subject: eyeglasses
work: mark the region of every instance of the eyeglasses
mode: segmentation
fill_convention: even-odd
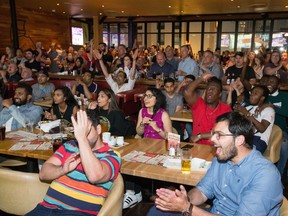
[[[212,136],[214,136],[215,135],[217,140],[220,140],[221,136],[230,136],[235,137],[235,135],[231,134],[224,134],[218,131],[214,131],[213,133],[212,131]]]
[[[154,96],[155,98],[155,95],[151,94],[145,94],[144,93],[143,98],[148,97],[146,98],[150,99]]]

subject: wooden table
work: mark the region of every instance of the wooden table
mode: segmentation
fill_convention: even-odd
[[[34,101],[33,104],[39,106],[44,107],[51,108],[53,103],[53,99],[49,99],[49,100],[38,101]]]
[[[142,163],[134,162],[130,162],[122,160],[121,173],[140,177],[171,182],[188,185],[194,186],[202,179],[206,172],[204,171],[193,171],[189,174],[182,174],[180,170],[169,169],[158,165],[150,165]],[[123,156],[134,150],[136,150],[150,153],[167,154],[166,145],[166,141],[162,140],[143,138],[145,139],[132,139],[124,140],[130,144],[116,150]],[[193,144],[192,152],[192,156],[195,157],[204,159],[211,162],[215,154],[215,148],[211,146],[207,146],[203,145]],[[182,145],[186,145],[183,142]]]
[[[170,119],[173,121],[179,121],[184,122],[191,123],[193,122],[192,117],[192,112],[189,110],[185,111],[175,112],[171,117],[170,115]]]

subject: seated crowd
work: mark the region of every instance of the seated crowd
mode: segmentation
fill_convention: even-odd
[[[155,205],[150,211],[149,215],[179,215],[183,213],[199,215],[277,215],[282,198],[281,178],[284,174],[288,156],[288,138],[286,121],[288,113],[285,109],[288,104],[288,93],[279,89],[288,82],[287,52],[282,58],[278,50],[266,50],[257,54],[251,50],[249,53],[224,51],[222,56],[209,50],[199,52],[197,58],[192,55],[190,45],[183,45],[180,49],[180,56],[176,56],[173,47],[168,46],[164,49],[159,49],[153,45],[148,51],[144,49],[129,49],[122,45],[109,49],[102,41],[97,48],[91,40],[87,45],[82,47],[77,52],[71,45],[66,51],[53,42],[47,52],[42,46],[41,42],[36,42],[36,49],[28,49],[23,53],[21,49],[17,49],[15,57],[11,48],[6,46],[6,53],[1,57],[0,72],[0,125],[6,126],[6,132],[25,127],[27,120],[36,125],[43,119],[49,120],[64,119],[74,126],[75,141],[68,141],[47,160],[40,171],[40,179],[53,181],[44,199],[29,215],[47,215],[56,209],[60,209],[72,215],[70,211],[80,211],[85,215],[97,214],[103,204],[108,191],[120,171],[121,160],[117,154],[100,140],[101,128],[99,124],[104,122],[112,135],[129,137],[133,136],[156,139],[166,139],[169,132],[181,134],[181,140],[206,145],[213,145],[217,148],[216,156],[210,169],[197,186],[188,192],[182,186],[174,191],[162,188],[157,190]],[[135,89],[135,83],[143,78],[155,80],[154,85],[143,91],[143,107],[138,111],[136,124],[128,120],[117,102],[117,94]],[[283,136],[281,146],[280,159],[275,166],[262,156],[269,144],[269,140],[274,124],[281,128]],[[126,192],[124,196],[123,208],[129,208],[142,200],[141,187],[131,179],[126,179]],[[64,72],[75,75],[75,84],[70,88],[66,86],[54,86],[49,77],[49,73]],[[184,106],[191,110],[194,124],[171,121],[170,117],[183,110]],[[76,197],[84,187],[103,193],[103,197],[95,192],[97,202],[92,205],[92,201],[87,198],[92,194],[82,194],[80,201]],[[204,203],[208,199],[214,199],[210,214],[197,206]],[[17,83],[13,96],[7,93],[8,83]],[[43,108],[33,103],[51,101],[51,109]],[[97,80],[102,76],[110,88],[101,88]],[[88,101],[86,112],[81,111],[84,99]],[[72,181],[68,189],[64,192],[65,181]],[[270,183],[276,186],[271,191]],[[74,194],[69,200],[67,195]]]

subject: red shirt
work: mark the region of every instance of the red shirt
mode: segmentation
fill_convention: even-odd
[[[199,96],[197,100],[195,103],[191,108],[192,113],[193,125],[192,135],[197,135],[195,134],[202,133],[211,132],[214,127],[215,123],[217,117],[227,112],[231,112],[231,107],[223,102],[219,102],[219,103],[216,108],[212,108],[208,106],[207,105],[205,101],[200,97]],[[208,140],[203,139],[197,142],[200,144],[211,145],[211,141],[209,140]]]

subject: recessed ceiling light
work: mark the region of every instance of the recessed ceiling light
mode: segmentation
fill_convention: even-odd
[[[52,9],[52,12],[56,12],[56,10],[54,9]]]
[[[121,11],[121,13],[124,13],[124,11]]]
[[[182,11],[181,9],[181,13],[184,13],[183,9]]]
[[[237,7],[238,8],[240,8],[239,4]]]
[[[67,12],[63,11],[63,15],[64,14]]]
[[[99,15],[101,16],[102,14],[100,11]]]
[[[80,10],[83,11],[82,7]]]
[[[171,8],[171,5],[169,5],[168,8]]]
[[[235,0],[230,0],[232,2]]]
[[[40,5],[39,7],[40,11],[42,8]]]
[[[61,4],[57,3],[57,7],[58,6]]]
[[[102,5],[103,8],[106,6]]]
[[[285,8],[288,8],[288,5],[286,5]]]
[[[139,14],[136,15],[139,17]]]

